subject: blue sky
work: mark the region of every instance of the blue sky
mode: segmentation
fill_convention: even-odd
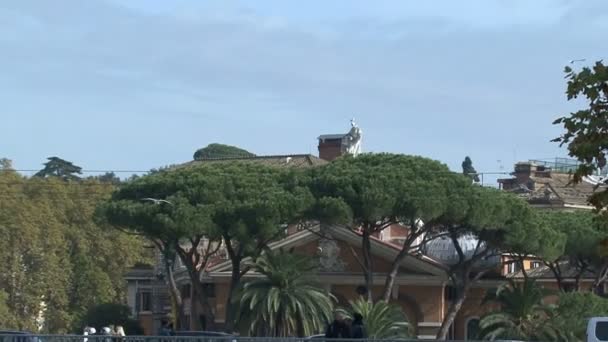
[[[213,142],[237,145],[259,154],[316,153],[316,137],[321,134],[347,132],[350,118],[355,117],[364,131],[363,150],[417,154],[441,160],[457,171],[465,155],[470,155],[479,171],[509,170],[515,160],[563,156],[567,153],[549,141],[561,131],[551,125],[553,119],[576,108],[565,101],[562,68],[571,59],[585,58],[589,61],[607,57],[602,46],[608,27],[608,3],[604,0],[546,0],[396,1],[314,0],[302,1],[86,0],[8,0],[0,2],[0,89],[1,112],[0,157],[9,157],[19,169],[39,168],[47,156],[57,155],[87,169],[147,169],[189,160],[196,149]]]

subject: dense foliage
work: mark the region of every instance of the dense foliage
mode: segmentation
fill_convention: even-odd
[[[108,326],[122,326],[127,335],[142,335],[143,331],[137,320],[131,318],[131,309],[127,306],[122,304],[106,303],[90,307],[82,319],[81,326],[101,327]]]
[[[333,299],[331,295],[317,284],[311,277],[311,272],[315,271],[316,266],[309,257],[279,250],[278,252],[265,252],[256,262],[253,269],[263,277],[245,282],[238,298],[239,306],[239,313],[238,320],[241,325],[248,328],[248,332],[254,336],[272,337],[309,336],[323,331],[327,322],[331,321]]]
[[[35,174],[36,177],[46,178],[47,177],[57,177],[66,180],[77,180],[82,172],[82,168],[73,164],[72,162],[62,159],[58,157],[49,157],[47,162],[44,164],[44,168]]]
[[[484,316],[480,322],[480,338],[487,340],[505,339],[535,341],[554,341],[559,338],[560,332],[551,322],[553,315],[553,307],[542,303],[549,293],[532,280],[527,280],[522,283],[511,282],[501,287],[494,293],[490,293],[485,301],[493,301],[499,304],[499,309]]]
[[[575,287],[579,289],[581,276],[595,273],[596,281],[593,287],[597,287],[606,280],[606,273],[608,266],[607,261],[601,249],[602,242],[608,238],[608,225],[595,214],[587,211],[566,212],[562,211],[545,211],[540,213],[540,219],[555,232],[560,236],[556,240],[559,244],[563,244],[563,248],[552,256],[547,256],[542,253],[537,254],[544,259],[546,264],[552,272],[560,289],[564,289],[564,278],[566,273],[575,278]]]
[[[138,179],[124,185],[103,208],[104,217],[112,224],[142,235],[155,242],[160,249],[173,248],[187,269],[193,285],[194,297],[199,299],[207,317],[213,317],[199,280],[211,258],[222,247],[232,264],[232,273],[227,303],[226,329],[231,330],[233,321],[232,294],[239,285],[241,277],[248,271],[248,267],[242,268],[242,261],[248,257],[256,257],[271,242],[284,236],[283,224],[298,221],[314,201],[299,174],[293,170],[274,168],[254,163],[222,162],[162,171]],[[150,199],[163,199],[156,202]]]
[[[193,156],[193,160],[210,159],[226,158],[241,157],[252,157],[256,155],[238,147],[216,143],[212,143],[205,147],[197,150]]]
[[[123,302],[125,298],[124,273],[131,266],[143,258],[142,242],[138,239],[94,222],[93,216],[97,204],[108,198],[113,190],[113,186],[92,180],[80,181],[66,181],[66,176],[52,176],[27,178],[5,168],[0,173],[0,246],[0,282],[0,328],[58,333],[82,330],[80,323],[87,310],[97,304],[107,302]]]
[[[348,309],[339,309],[338,311],[344,315],[347,319],[352,320],[354,315],[358,313],[363,317],[363,321],[367,338],[374,339],[406,339],[412,337],[412,328],[402,310],[399,306],[382,301],[371,302],[363,298],[349,302],[350,306]]]
[[[569,67],[565,68],[566,77],[568,81],[566,94],[569,101],[582,98],[585,104],[584,108],[555,120],[554,124],[562,125],[565,131],[562,135],[554,140],[562,145],[567,145],[570,156],[577,158],[582,164],[574,175],[575,181],[580,181],[584,176],[592,174],[607,166],[608,142],[608,68],[602,61],[598,61],[591,67],[584,67],[581,71],[576,71]],[[590,200],[598,209],[608,206],[608,191],[598,191]],[[604,179],[604,184],[608,184],[608,179]]]
[[[559,297],[559,304],[555,312],[554,318],[551,323],[554,327],[558,327],[564,340],[569,341],[585,341],[586,335],[587,320],[591,317],[604,317],[608,316],[608,299],[586,292],[572,292],[570,293],[561,293]]]
[[[434,160],[417,156],[383,153],[381,154],[365,154],[355,157],[349,156],[340,158],[327,165],[311,171],[311,190],[320,204],[312,217],[320,220],[341,223],[350,229],[361,231],[362,239],[362,253],[360,257],[367,288],[372,288],[374,271],[371,259],[371,236],[393,225],[409,225],[411,234],[402,242],[401,250],[393,262],[391,269],[386,278],[383,296],[384,301],[389,300],[399,265],[412,250],[421,246],[415,246],[415,241],[434,228],[438,222],[448,220],[462,212],[461,203],[453,200],[452,196],[454,192],[470,188],[470,181],[464,176],[451,172],[447,166]],[[367,298],[371,301],[371,291]]]
[[[464,160],[461,165],[463,174],[470,178],[471,178],[471,180],[477,183],[481,181],[478,174],[476,170],[473,166],[473,163],[469,156],[466,156]]]

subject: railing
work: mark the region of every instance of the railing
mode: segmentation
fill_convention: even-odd
[[[437,341],[439,340],[419,339],[328,339],[318,336],[305,338],[291,337],[280,338],[272,337],[251,337],[229,336],[129,336],[121,337],[97,335],[82,336],[78,335],[44,335],[14,334],[0,334],[0,342],[323,342],[327,341],[336,342],[390,342],[427,341]],[[445,342],[456,342],[461,340],[441,340]],[[476,342],[471,340],[466,340],[469,342]]]

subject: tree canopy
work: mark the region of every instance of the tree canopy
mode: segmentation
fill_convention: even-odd
[[[475,168],[473,167],[473,163],[469,156],[466,156],[463,162],[462,163],[462,170],[463,174],[470,178],[473,181],[477,183],[480,182],[480,179]]]
[[[608,299],[596,295],[588,292],[572,292],[570,293],[560,293],[559,298],[558,305],[554,316],[551,323],[555,327],[559,327],[562,336],[564,336],[566,341],[586,341],[586,329],[588,317],[603,317],[608,316]]]
[[[544,211],[539,213],[539,217],[548,228],[559,235],[556,241],[563,246],[556,245],[556,251],[544,250],[537,254],[542,258],[553,273],[560,289],[563,289],[563,275],[565,264],[575,269],[576,287],[578,288],[580,277],[589,272],[600,275],[604,267],[605,262],[600,249],[602,241],[608,238],[608,227],[593,213],[585,211],[566,212],[562,211]],[[547,256],[548,251],[551,255]]]
[[[255,156],[255,154],[235,146],[228,145],[216,143],[212,143],[203,148],[199,149],[194,153],[193,158],[194,160],[209,159],[225,158],[236,157],[251,157]]]
[[[388,276],[383,297],[388,300],[394,279],[400,263],[414,246],[415,241],[440,222],[455,219],[462,211],[460,207],[461,203],[451,198],[456,189],[470,188],[470,182],[466,177],[450,171],[447,166],[431,159],[415,156],[381,153],[383,154],[364,154],[356,157],[348,156],[340,158],[325,166],[311,170],[311,189],[318,202],[317,209],[311,216],[330,223],[341,223],[354,230],[362,230],[362,265],[366,279],[366,286],[369,290],[373,281],[373,268],[370,251],[370,236],[379,232],[393,225],[409,225],[410,233],[402,245],[401,252],[393,264],[392,270]]]
[[[47,162],[44,164],[44,168],[35,174],[36,177],[46,178],[49,177],[57,177],[66,180],[75,180],[80,179],[78,175],[82,173],[82,168],[73,164],[73,163],[65,160],[58,157],[49,157]]]
[[[607,167],[608,136],[608,68],[602,61],[598,61],[591,67],[585,67],[578,72],[569,67],[565,68],[566,79],[568,80],[566,94],[568,100],[584,98],[585,107],[566,116],[561,117],[553,122],[557,125],[562,125],[565,131],[561,136],[553,140],[568,147],[569,155],[578,159],[582,163],[574,174],[574,181],[581,181],[584,176],[594,174],[599,169],[603,169]],[[591,201],[598,209],[608,206],[608,191],[601,191],[591,196]],[[608,179],[604,179],[603,183],[607,185]]]
[[[48,333],[81,332],[81,319],[88,309],[94,305],[105,302],[123,301],[125,297],[124,274],[134,263],[147,260],[142,247],[142,241],[94,222],[93,218],[96,205],[109,197],[114,187],[91,180],[76,182],[66,182],[58,178],[41,179],[36,177],[26,178],[12,171],[2,171],[0,175],[0,191],[3,195],[0,204],[0,257],[3,261],[0,265],[0,316],[5,306],[10,318],[1,322],[5,329],[20,329]],[[39,312],[44,318],[42,323],[38,321]]]
[[[228,162],[207,164],[178,169],[166,170],[142,177],[126,184],[117,192],[103,210],[105,216],[112,224],[141,234],[157,242],[159,247],[173,246],[189,271],[195,291],[203,291],[198,280],[208,261],[222,245],[232,263],[232,278],[227,307],[227,326],[232,322],[232,294],[239,284],[241,277],[249,268],[241,268],[242,261],[248,257],[256,257],[272,241],[284,235],[283,224],[298,221],[314,201],[297,170],[287,170],[251,163]],[[151,199],[162,199],[163,201],[146,200]],[[204,248],[189,248],[193,246],[199,246]]]

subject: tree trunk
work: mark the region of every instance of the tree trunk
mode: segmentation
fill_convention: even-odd
[[[201,328],[199,320],[199,314],[197,305],[197,301],[194,299],[198,296],[193,286],[192,288],[190,302],[190,311],[189,313],[190,315],[189,330],[193,331],[197,331],[202,329]]]
[[[373,300],[373,292],[372,294],[373,286],[373,267],[371,253],[371,241],[369,230],[364,227],[362,235],[362,250],[364,261],[364,270],[365,284],[367,291],[367,300],[371,303]]]
[[[237,258],[237,260],[232,260],[232,266],[231,281],[225,307],[226,312],[225,317],[225,326],[224,331],[228,333],[232,333],[234,329],[236,316],[235,315],[233,302],[233,298],[240,283],[241,277],[241,258]]]
[[[201,305],[204,315],[205,315],[206,329],[212,329],[214,326],[215,318],[202,284],[201,281],[201,273],[204,269],[204,266],[198,270],[192,259],[192,255],[183,251],[177,253],[186,268],[189,276],[192,289],[190,316],[190,325],[191,329],[199,329],[200,325],[197,307],[195,301],[198,301]]]
[[[204,328],[207,330],[213,330],[215,326],[215,316],[213,312],[206,293],[200,280],[199,274],[200,273],[196,272],[196,281],[193,279],[191,279],[193,292],[193,297],[191,300],[191,306],[194,307],[195,306],[194,299],[196,298],[201,305],[203,313],[205,317],[205,326],[200,328]],[[195,325],[200,326],[199,317],[197,316],[191,316],[191,327],[194,319],[196,321]]]
[[[561,275],[561,271],[552,263],[546,263],[546,266],[550,268],[550,269],[554,275],[558,288],[560,291],[564,291],[563,280]]]
[[[526,281],[528,279],[528,275],[526,270],[525,268],[524,259],[522,256],[518,256],[518,261],[517,261],[519,265],[523,276]]]
[[[174,310],[174,327],[176,328],[180,326],[183,321],[184,312],[184,308],[183,299],[180,292],[175,280],[172,267],[172,263],[165,259],[165,269],[167,276],[167,284],[171,297]]]
[[[382,300],[388,303],[390,299],[395,282],[401,264],[407,255],[410,248],[404,246],[399,253],[392,262],[391,266],[391,270],[387,275],[383,291],[383,295]]]
[[[597,294],[601,293],[599,291],[600,286],[605,282],[608,277],[608,261],[607,261],[602,264],[601,268],[597,272],[596,277],[592,286],[593,293]]]
[[[436,338],[438,340],[446,340],[447,336],[448,336],[450,327],[453,325],[454,321],[464,302],[466,298],[468,290],[468,286],[466,285],[461,287],[456,288],[456,296],[450,305],[449,309],[444,318],[441,326]]]

